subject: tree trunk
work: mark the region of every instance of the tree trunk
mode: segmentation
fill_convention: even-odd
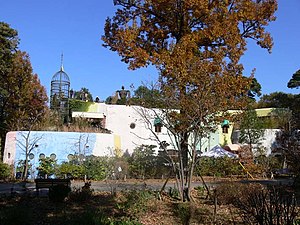
[[[2,134],[1,132],[0,139],[0,147],[1,151],[0,152],[0,161],[3,161],[4,155],[5,142],[6,134]]]
[[[26,156],[24,168],[22,180],[25,181],[27,180],[28,168],[28,156],[26,153]]]
[[[190,189],[190,181],[189,176],[190,176],[189,172],[188,163],[188,150],[189,152],[188,145],[188,132],[183,132],[182,137],[182,139],[180,144],[182,163],[182,171],[181,171],[183,176],[182,177],[182,181],[181,181],[183,185],[182,189],[183,193],[183,201],[190,201],[190,195],[189,197]]]

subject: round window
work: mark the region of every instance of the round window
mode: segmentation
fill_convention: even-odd
[[[31,154],[30,152],[29,157],[30,160],[34,158],[34,154],[32,152]]]
[[[70,153],[67,157],[69,161],[73,160],[74,156],[71,154]]]
[[[50,156],[51,159],[54,160],[56,159],[56,154],[52,153]]]
[[[44,159],[45,158],[45,154],[43,153],[42,152],[39,156],[39,159]]]
[[[131,129],[133,129],[137,126],[136,125],[135,123],[131,123],[130,126]]]

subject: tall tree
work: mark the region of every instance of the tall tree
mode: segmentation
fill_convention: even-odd
[[[1,38],[0,47],[0,58],[1,62],[0,75],[0,128],[1,150],[1,155],[3,153],[6,133],[11,130],[23,130],[34,129],[32,125],[36,125],[43,120],[43,116],[47,109],[46,103],[47,101],[47,97],[45,89],[40,82],[37,75],[33,73],[29,57],[25,52],[17,51],[17,46],[19,42],[17,31],[11,28],[5,23],[0,23],[0,40]]]
[[[17,47],[19,43],[18,32],[10,27],[7,23],[1,22],[0,23],[0,76],[1,82],[8,70],[11,68],[11,62],[13,54],[17,49]]]
[[[298,71],[294,73],[292,77],[289,81],[287,85],[288,87],[289,88],[299,88],[300,86],[300,70],[298,70]]]
[[[178,113],[171,110],[166,119],[171,122],[170,132],[175,135],[176,147],[179,153],[180,168],[178,173],[180,185],[182,199],[186,192],[186,198],[189,199],[191,176],[193,172],[196,155],[196,144],[193,148],[189,147],[189,138],[204,135],[211,130],[218,120],[221,112],[236,106],[242,100],[241,96],[245,96],[250,88],[251,80],[242,76],[243,66],[238,62],[246,49],[247,39],[254,39],[258,45],[271,51],[272,41],[270,34],[264,30],[269,22],[275,20],[274,13],[277,7],[276,0],[226,0],[222,1],[208,0],[115,0],[114,3],[119,7],[114,17],[106,19],[105,34],[102,38],[105,46],[118,53],[124,62],[129,64],[129,69],[135,69],[152,64],[157,68],[160,74],[160,84],[166,98],[166,108],[176,108]],[[190,155],[192,164],[189,164],[188,155]]]
[[[46,93],[44,86],[42,86],[39,79],[37,75],[33,73],[29,57],[27,53],[18,51],[14,54],[13,63],[11,71],[7,75],[7,90],[9,94],[8,99],[8,104],[5,109],[8,116],[7,120],[7,124],[11,130],[31,130],[37,128],[33,126],[35,126],[44,119],[44,114],[46,113],[47,107],[46,103],[48,99]]]
[[[17,49],[17,48],[19,41],[18,35],[17,31],[11,28],[10,27],[7,23],[1,22],[0,23],[0,128],[1,150],[1,154],[0,158],[2,159],[3,148],[4,148],[6,128],[4,123],[5,117],[5,113],[4,109],[6,106],[8,100],[7,96],[8,94],[6,88],[7,85],[6,78],[7,73],[10,71],[12,65],[12,61],[13,55]]]

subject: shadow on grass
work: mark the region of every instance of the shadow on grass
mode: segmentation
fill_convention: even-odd
[[[52,202],[46,197],[40,197],[24,195],[23,196],[3,197],[0,198],[0,224],[11,225],[36,225],[40,224],[71,225],[83,224],[87,225],[106,224],[137,224],[129,220],[123,212],[117,210],[115,198],[107,193],[102,193],[95,195],[91,195],[89,199],[85,199],[85,201],[77,201],[73,199],[67,199],[63,202],[59,203]]]

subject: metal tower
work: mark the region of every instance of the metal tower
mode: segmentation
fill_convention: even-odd
[[[55,110],[57,111],[62,118],[64,122],[68,122],[69,112],[69,108],[70,80],[68,75],[64,72],[63,63],[63,55],[61,55],[61,67],[59,71],[53,75],[51,82],[50,104],[50,109]]]

